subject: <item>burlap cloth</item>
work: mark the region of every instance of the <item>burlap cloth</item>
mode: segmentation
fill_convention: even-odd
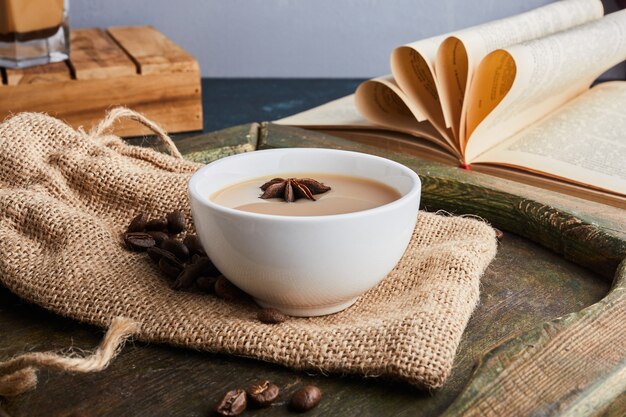
[[[115,136],[77,131],[62,122],[46,115],[21,113],[0,124],[0,281],[16,294],[51,311],[84,322],[106,327],[119,315],[141,322],[137,339],[256,358],[300,369],[400,378],[421,387],[435,388],[442,386],[451,369],[458,344],[470,316],[479,299],[479,278],[497,251],[493,228],[478,220],[421,213],[411,242],[402,260],[383,282],[360,298],[354,306],[338,314],[306,319],[294,318],[275,326],[256,321],[257,307],[252,304],[232,304],[210,295],[172,291],[168,282],[142,254],[128,252],[119,238],[132,217],[142,210],[155,217],[179,207],[190,216],[185,184],[199,165],[145,148],[129,146]]]

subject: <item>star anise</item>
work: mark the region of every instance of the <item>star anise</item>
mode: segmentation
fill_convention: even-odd
[[[263,184],[260,188],[265,192],[259,197],[263,199],[278,198],[282,198],[287,202],[292,202],[300,198],[304,198],[315,201],[314,195],[324,193],[332,188],[310,178],[275,178]]]

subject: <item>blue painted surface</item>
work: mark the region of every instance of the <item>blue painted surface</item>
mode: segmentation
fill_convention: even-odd
[[[275,120],[293,114],[300,112],[354,92],[356,88],[362,79],[206,79],[202,80],[204,132],[209,132],[244,123]]]

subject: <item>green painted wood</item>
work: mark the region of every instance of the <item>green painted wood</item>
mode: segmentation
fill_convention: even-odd
[[[340,144],[341,148],[373,153],[397,160],[414,169],[422,178],[424,206],[432,208],[479,215],[497,226],[530,239],[577,263],[614,280],[613,289],[603,300],[587,308],[546,323],[497,347],[482,359],[482,365],[463,394],[443,416],[560,415],[582,416],[604,414],[626,389],[626,300],[626,242],[623,238],[624,210],[607,207],[598,208],[603,217],[594,217],[591,210],[573,209],[571,196],[557,208],[544,202],[550,192],[537,190],[531,199],[528,187],[434,163],[428,163],[381,149],[345,141]],[[260,147],[311,146],[325,146],[327,142],[338,143],[332,138],[312,138],[310,134],[269,124],[264,126]]]
[[[287,393],[306,383],[313,383],[322,389],[324,397],[319,407],[305,416],[399,416],[434,417],[440,415],[467,385],[476,364],[484,354],[499,344],[546,321],[596,303],[609,291],[609,284],[587,270],[571,263],[564,263],[561,257],[521,237],[506,232],[500,243],[496,258],[482,278],[480,303],[469,322],[456,357],[452,374],[443,388],[432,392],[420,391],[404,383],[377,378],[346,377],[298,372],[279,366],[250,359],[199,352],[156,344],[128,343],[121,353],[104,372],[79,375],[41,372],[38,390],[13,398],[0,399],[0,404],[11,417],[66,417],[75,410],[87,417],[154,416],[209,416],[211,407],[226,389],[244,386],[260,377],[272,379]],[[94,349],[105,331],[61,317],[25,302],[4,289],[0,289],[0,359],[28,351],[64,350],[71,346],[85,350]],[[269,409],[243,414],[262,417],[297,415],[286,410],[284,404]],[[568,285],[562,285],[565,274],[568,278]]]
[[[496,227],[513,232],[537,242],[570,260],[600,273],[608,279],[613,279],[617,266],[626,255],[626,231],[624,210],[567,196],[560,196],[550,192],[510,181],[433,162],[336,137],[302,129],[271,124],[263,124],[259,144],[260,149],[283,147],[326,147],[370,153],[398,161],[416,171],[422,181],[422,207],[431,210],[443,210],[458,214],[472,214],[486,219]]]
[[[178,146],[186,154],[201,153],[198,160],[209,161],[221,156],[248,150],[255,143],[254,132],[258,134],[258,147],[318,146],[354,150],[391,157],[415,169],[424,181],[424,202],[427,209],[479,215],[505,231],[496,258],[482,279],[480,304],[470,321],[460,345],[452,374],[443,389],[432,392],[421,392],[402,383],[376,378],[343,377],[339,375],[312,375],[253,360],[198,352],[152,344],[135,343],[128,346],[106,371],[97,374],[75,375],[43,373],[38,390],[16,398],[0,399],[0,411],[12,417],[31,416],[67,416],[74,412],[87,416],[205,416],[225,390],[246,385],[261,376],[276,382],[286,392],[275,407],[243,414],[263,416],[292,415],[285,405],[289,393],[306,383],[314,383],[322,388],[324,395],[321,405],[305,415],[419,416],[462,415],[479,409],[482,392],[489,393],[489,385],[503,377],[503,357],[523,360],[529,344],[537,343],[537,356],[556,338],[575,325],[600,323],[607,328],[616,325],[606,318],[624,306],[623,296],[606,295],[609,290],[608,276],[624,256],[624,217],[614,209],[556,195],[506,181],[429,162],[313,132],[264,124],[260,128],[246,125],[199,137]],[[103,334],[101,330],[59,317],[22,301],[4,289],[0,289],[0,358],[27,351],[67,348],[70,344],[87,350],[95,346]],[[623,345],[613,343],[615,353],[597,375],[592,375],[596,385],[587,380],[579,394],[557,398],[549,403],[536,402],[535,415],[563,415],[566,406],[591,404],[588,399],[598,398],[607,417],[624,416],[626,399],[615,390],[622,382],[619,366],[613,360],[626,358]],[[616,283],[611,294],[624,293],[621,277]],[[498,415],[516,415],[514,405],[510,405]],[[593,386],[601,387],[602,398],[594,396]],[[573,383],[565,378],[551,385]],[[482,360],[481,368],[473,374],[474,366]],[[581,267],[558,254],[574,259]],[[607,310],[607,298],[614,310]],[[523,392],[524,398],[536,394]],[[552,355],[557,367],[559,357]]]
[[[518,415],[565,415],[573,417],[605,416],[617,403],[626,391],[626,296],[626,261],[623,261],[616,274],[615,285],[606,297],[587,308],[544,323],[525,333],[502,344],[484,356],[471,382],[461,395],[441,417],[500,416],[513,410]]]
[[[176,140],[176,146],[186,159],[201,163],[208,163],[220,158],[227,156],[256,150],[260,125],[255,123],[231,127],[220,131],[192,136],[185,135],[185,137]],[[151,147],[163,152],[166,150],[156,136],[149,137],[137,137],[125,139],[127,143],[137,146]]]
[[[240,125],[217,132],[185,138],[177,141],[176,145],[186,158],[195,162],[208,163],[220,158],[227,156],[245,152],[256,151],[260,125],[255,123],[248,125]],[[206,143],[211,143],[211,147],[207,147]]]
[[[572,213],[585,222],[595,224],[602,230],[626,240],[626,228],[624,224],[624,211],[616,208],[574,197],[562,195],[519,183],[422,159],[418,157],[401,153],[381,147],[370,146],[318,132],[263,122],[260,134],[259,148],[304,146],[305,147],[324,147],[359,151],[374,154],[391,156],[395,160],[407,164],[413,164],[420,174],[429,179],[442,177],[449,181],[464,183],[484,189],[490,189],[500,193],[504,192],[522,197],[529,200],[541,201],[546,204],[562,211]],[[448,196],[440,195],[426,188],[424,195],[433,206],[438,203],[449,205],[455,200],[459,203],[457,195]],[[437,184],[430,186],[435,190]]]

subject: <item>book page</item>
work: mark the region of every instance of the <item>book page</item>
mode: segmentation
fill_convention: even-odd
[[[394,49],[391,55],[391,68],[393,76],[399,86],[410,102],[418,108],[421,114],[418,118],[419,121],[428,120],[441,132],[447,131],[438,91],[439,89],[434,69],[436,54],[440,44],[448,35],[446,34],[411,43]]]
[[[476,162],[498,163],[520,167],[626,196],[626,166],[624,158],[626,154],[626,82],[610,82],[597,85],[536,124],[520,132],[479,157]]]
[[[420,125],[429,125],[438,131],[438,137],[442,139],[445,146],[460,155],[460,151],[456,148],[448,130],[440,130],[427,119],[419,118],[419,110],[413,102],[409,100],[390,75],[367,81],[360,84],[355,93],[355,104],[357,109],[364,117],[378,125],[386,127],[392,130],[413,131]]]
[[[566,0],[553,3],[521,14],[491,22],[454,33],[443,42],[438,51],[435,66],[445,118],[446,126],[451,127],[455,136],[463,141],[461,147],[464,147],[465,125],[463,108],[470,82],[476,67],[487,54],[497,49],[529,40],[538,38],[576,26],[595,19],[601,18],[603,14],[603,7],[600,0]]]
[[[458,153],[447,146],[445,141],[428,121],[418,122],[409,111],[401,109],[402,102],[397,102],[392,99],[383,99],[376,101],[381,105],[376,111],[381,112],[388,111],[394,116],[390,118],[383,117],[382,121],[393,125],[377,124],[371,120],[377,120],[378,116],[372,116],[370,120],[366,119],[357,109],[355,103],[355,95],[349,95],[303,112],[274,121],[273,123],[308,128],[351,130],[372,130],[379,129],[383,126],[390,130],[406,133],[412,136],[424,138],[438,144],[450,152]]]
[[[385,121],[383,114],[389,114],[389,117],[406,117],[410,116],[417,121],[422,121],[426,120],[422,114],[420,108],[407,100],[407,97],[397,84],[391,75],[384,76],[365,81],[358,86],[355,92],[355,102],[357,110],[365,116],[369,118],[371,113],[375,119],[377,114],[383,117],[381,121],[376,123],[386,125],[392,124],[391,120]]]
[[[364,128],[369,128],[377,126],[363,117],[356,109],[354,102],[354,94],[352,94],[332,101],[306,111],[277,120],[272,122],[277,124],[306,127],[322,126],[327,127]]]
[[[464,152],[466,162],[470,163],[477,159],[479,155],[543,117],[586,90],[603,71],[626,59],[626,9],[608,15],[601,19],[546,37],[492,52],[481,62],[472,81],[467,101],[467,143]]]
[[[385,150],[403,155],[414,155],[430,161],[435,161],[451,165],[458,166],[460,159],[433,142],[422,140],[416,140],[412,137],[405,134],[388,130],[374,129],[345,130],[337,129],[322,129],[324,133],[340,137],[363,144],[370,146],[374,146]]]

